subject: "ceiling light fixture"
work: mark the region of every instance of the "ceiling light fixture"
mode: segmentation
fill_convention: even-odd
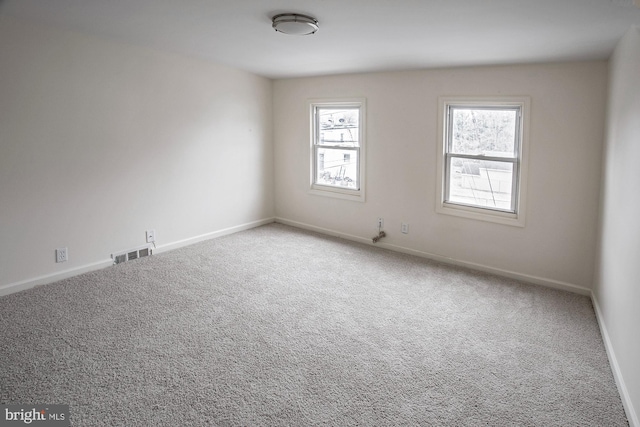
[[[285,34],[294,35],[307,35],[314,34],[318,29],[318,21],[314,18],[309,16],[298,14],[286,13],[284,14],[278,14],[271,19],[273,20],[272,27],[277,31]]]

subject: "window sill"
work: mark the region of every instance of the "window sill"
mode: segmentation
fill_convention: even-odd
[[[354,190],[349,190],[343,189],[327,186],[313,185],[308,192],[309,194],[321,196],[361,202],[365,202],[364,192],[362,189],[358,191]]]
[[[525,227],[525,219],[523,213],[516,214],[507,212],[503,212],[480,208],[449,203],[441,202],[436,209],[437,213],[477,220],[512,226],[521,227]]]

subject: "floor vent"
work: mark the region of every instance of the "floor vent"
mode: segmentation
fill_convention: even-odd
[[[140,258],[148,256],[152,254],[152,250],[149,246],[146,246],[135,249],[131,249],[126,251],[112,254],[111,257],[113,260],[114,264],[118,264]]]

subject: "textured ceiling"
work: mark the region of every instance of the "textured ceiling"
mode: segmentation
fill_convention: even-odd
[[[274,0],[4,0],[0,5],[0,13],[19,19],[85,32],[108,38],[196,56],[273,78],[404,69],[598,59],[607,59],[620,37],[633,25],[640,25],[640,9],[629,0]],[[283,12],[295,12],[311,15],[318,19],[320,28],[314,36],[286,36],[271,29],[271,16]]]

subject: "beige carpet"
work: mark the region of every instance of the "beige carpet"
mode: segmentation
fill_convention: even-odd
[[[74,425],[200,426],[313,425],[623,426],[627,423],[589,298],[452,267],[413,257],[279,225],[272,224],[0,298],[0,403],[69,403]]]

